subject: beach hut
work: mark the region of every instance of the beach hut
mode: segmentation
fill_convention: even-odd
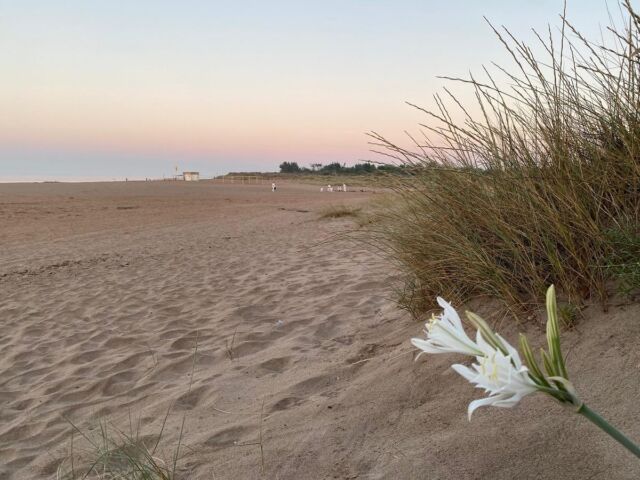
[[[184,181],[198,181],[199,179],[199,172],[183,172],[183,177]]]

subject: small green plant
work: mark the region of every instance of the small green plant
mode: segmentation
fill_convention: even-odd
[[[60,464],[57,470],[57,480],[101,479],[105,480],[175,480],[182,439],[182,430],[171,459],[160,459],[159,449],[169,412],[166,413],[158,435],[147,437],[141,435],[139,422],[134,426],[130,417],[129,432],[125,432],[106,420],[101,420],[92,428],[82,429],[69,420],[73,430],[70,442],[69,454]],[[184,429],[184,418],[182,426]]]
[[[581,316],[581,312],[579,308],[574,305],[570,303],[563,303],[558,305],[558,318],[561,325],[566,328],[570,329],[574,327]]]

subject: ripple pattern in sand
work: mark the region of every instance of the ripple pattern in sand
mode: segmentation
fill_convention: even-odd
[[[194,450],[217,453],[235,442],[250,441],[256,435],[255,416],[235,417],[220,415],[217,410],[257,411],[260,397],[267,402],[266,411],[271,415],[312,404],[315,395],[328,396],[345,362],[334,359],[335,345],[350,345],[356,328],[348,322],[348,312],[375,319],[375,312],[386,300],[376,294],[384,284],[369,277],[376,264],[371,252],[333,243],[317,246],[317,241],[350,224],[346,221],[319,222],[300,217],[300,213],[274,210],[269,215],[224,227],[215,222],[186,226],[148,229],[106,242],[101,238],[81,237],[84,258],[46,268],[46,259],[65,255],[69,247],[52,245],[37,257],[43,261],[27,275],[10,275],[0,278],[0,317],[4,329],[0,342],[0,465],[0,477],[14,479],[52,475],[70,434],[68,419],[81,425],[99,418],[121,419],[134,411],[152,431],[171,404],[174,413],[186,413],[195,423],[186,425]],[[188,465],[194,475],[208,475],[207,465],[195,459]],[[9,258],[13,264],[30,264],[27,258]],[[167,434],[170,439],[178,433],[172,429]]]

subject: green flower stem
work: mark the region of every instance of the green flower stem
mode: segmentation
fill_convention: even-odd
[[[620,443],[637,457],[640,458],[640,447],[632,442],[632,441],[609,423],[597,413],[585,405],[583,403],[576,412],[584,416]]]

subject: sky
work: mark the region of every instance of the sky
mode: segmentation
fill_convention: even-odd
[[[312,163],[348,163],[379,159],[371,150],[366,132],[376,131],[392,139],[404,139],[404,131],[417,132],[425,116],[404,102],[433,107],[433,94],[448,84],[437,75],[464,76],[494,62],[510,67],[509,59],[483,18],[508,27],[517,37],[533,42],[531,27],[545,32],[547,24],[558,27],[564,0],[255,0],[220,1],[216,0],[0,0],[0,181],[148,178],[171,176],[175,169],[200,171],[204,176],[236,171],[276,171],[282,161],[294,161],[305,167]],[[567,0],[569,18],[589,37],[598,39],[600,29],[609,23],[606,4],[600,0]],[[465,103],[473,103],[471,92],[462,88],[459,94]],[[619,18],[618,3],[609,2],[609,9]]]

